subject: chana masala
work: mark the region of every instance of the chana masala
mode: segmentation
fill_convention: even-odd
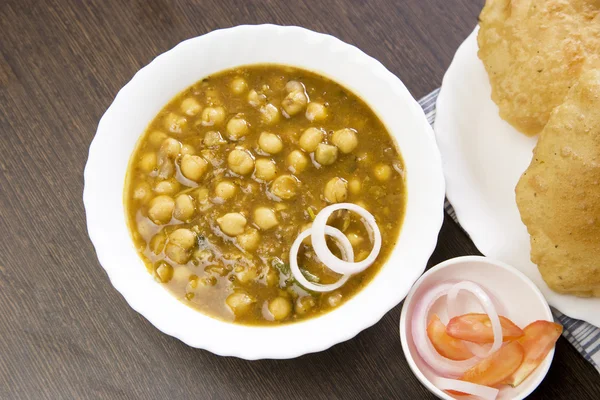
[[[394,141],[374,112],[356,95],[333,81],[308,71],[280,65],[256,65],[224,71],[205,78],[180,93],[159,112],[139,141],[130,161],[125,192],[126,214],[135,245],[149,272],[175,296],[188,305],[212,317],[243,324],[264,325],[292,322],[320,315],[338,307],[362,289],[378,272],[395,245],[404,215],[406,199],[403,161]],[[376,219],[382,238],[381,250],[375,262],[367,269],[350,277],[344,285],[333,291],[321,293],[307,290],[296,281],[290,271],[289,254],[291,246],[301,231],[310,228],[314,217],[327,205],[340,202],[353,203],[369,211]],[[347,210],[333,212],[327,223],[343,232],[352,245],[355,261],[365,260],[372,248],[371,237],[359,215]],[[342,277],[323,265],[316,256],[308,236],[300,246],[297,261],[303,276],[310,282],[329,285]],[[339,256],[338,246],[328,240],[329,249]]]

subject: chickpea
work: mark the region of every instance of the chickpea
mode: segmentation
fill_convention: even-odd
[[[307,107],[305,115],[308,120],[312,122],[324,120],[327,116],[327,111],[326,107],[322,104],[317,102],[312,102],[307,105]]]
[[[245,79],[241,77],[237,77],[230,83],[230,88],[234,94],[241,94],[247,90],[248,89],[248,85]]]
[[[160,281],[162,283],[166,283],[170,281],[172,279],[173,275],[173,267],[167,263],[163,261],[161,261],[157,266],[156,270],[155,271],[155,275],[156,279]]]
[[[277,170],[275,162],[269,159],[265,158],[260,158],[256,160],[255,167],[255,178],[265,181],[270,181],[276,177]]]
[[[169,236],[169,243],[179,246],[186,250],[190,249],[195,246],[196,240],[196,234],[192,230],[185,228],[181,228],[172,232]]]
[[[207,188],[201,187],[194,191],[196,196],[197,201],[201,203],[206,201],[208,200],[209,192]]]
[[[261,120],[264,124],[268,125],[272,125],[277,123],[280,119],[280,113],[278,108],[274,104],[269,103],[269,104],[260,107],[259,111],[261,115]]]
[[[297,81],[288,81],[285,87],[285,90],[289,93],[291,93],[297,91],[304,91],[305,89],[304,85],[301,83]]]
[[[181,282],[189,282],[189,279],[192,274],[190,270],[186,267],[182,266],[180,266],[176,268],[175,267],[172,278],[174,281]]]
[[[204,176],[208,169],[208,162],[200,156],[190,155],[184,155],[181,159],[180,169],[184,177],[193,181],[198,182]]]
[[[249,134],[249,124],[241,115],[237,115],[229,120],[226,127],[227,132],[229,140],[237,140]]]
[[[259,228],[263,230],[267,230],[272,228],[278,225],[278,221],[275,213],[272,209],[265,207],[257,207],[254,212],[254,222]]]
[[[197,275],[193,275],[189,276],[187,288],[191,289],[190,291],[198,288],[198,283],[199,285],[200,280]]]
[[[266,282],[268,286],[273,287],[274,287],[278,285],[280,281],[279,272],[277,269],[273,268],[269,268],[269,269],[266,275]]]
[[[352,194],[359,194],[362,188],[362,184],[360,180],[356,178],[352,178],[349,182],[349,189]]]
[[[204,262],[208,262],[212,261],[213,254],[210,250],[204,249],[198,249],[193,252],[193,257],[200,261]]]
[[[195,151],[195,149],[193,146],[186,144],[182,146],[181,151],[181,155],[194,155]]]
[[[327,299],[327,302],[330,307],[336,307],[341,303],[342,297],[342,293],[337,291],[331,293]]]
[[[269,302],[268,307],[269,311],[272,315],[275,320],[278,321],[282,320],[288,317],[292,311],[291,306],[290,300],[284,297],[279,296]]]
[[[300,173],[304,171],[308,165],[309,160],[304,153],[298,150],[293,150],[287,157],[286,161],[289,169],[292,173],[296,174]]]
[[[136,224],[137,232],[143,239],[147,241],[151,236],[155,227],[152,222],[151,222],[147,219],[139,219]]]
[[[264,105],[266,102],[266,97],[264,94],[260,94],[253,89],[248,94],[247,99],[249,104],[254,107],[258,107]]]
[[[223,138],[219,132],[215,131],[210,131],[205,134],[203,141],[204,145],[209,146],[216,146],[227,143]]]
[[[255,299],[245,292],[241,291],[236,291],[227,297],[225,301],[235,315],[239,316],[244,314],[248,312],[256,301]]]
[[[286,96],[282,102],[282,106],[284,110],[290,117],[295,115],[302,111],[306,106],[309,100],[303,90],[299,90],[290,93]]]
[[[374,170],[374,174],[375,178],[379,181],[384,181],[388,180],[391,176],[391,167],[387,165],[383,164],[379,164],[375,166]]]
[[[192,196],[195,198],[198,211],[205,212],[213,207],[213,203],[209,199],[209,192],[208,188],[204,187],[200,187],[192,192]]]
[[[246,175],[252,172],[254,168],[255,161],[250,152],[242,148],[236,148],[229,153],[228,158],[228,165],[230,170],[237,174],[242,175]]]
[[[181,221],[186,221],[190,219],[193,215],[195,210],[193,201],[192,197],[186,194],[181,194],[175,198],[175,205],[173,213],[173,217]]]
[[[344,128],[345,129],[338,130],[334,132],[331,138],[332,143],[339,148],[341,152],[347,154],[353,151],[357,147],[358,143],[356,132],[352,129]]]
[[[164,249],[166,242],[166,237],[165,235],[162,231],[153,236],[150,242],[150,249],[155,255],[159,255]]]
[[[301,148],[307,152],[314,152],[317,148],[317,147],[323,140],[325,136],[325,132],[323,130],[312,127],[305,130],[301,136],[299,140],[299,144]]]
[[[194,116],[198,114],[201,110],[202,108],[200,104],[195,98],[191,97],[184,99],[181,104],[180,108],[183,113],[189,116]]]
[[[159,159],[161,156],[173,159],[178,156],[181,150],[181,143],[173,138],[166,138],[163,142],[160,148],[159,153]]]
[[[150,172],[154,170],[156,168],[157,164],[157,157],[156,153],[152,152],[147,152],[149,153],[146,153],[141,157],[138,166],[145,172]]]
[[[239,282],[243,284],[255,281],[256,280],[258,276],[258,272],[256,267],[247,267],[241,271],[236,273],[236,277]],[[237,238],[238,242],[239,242],[241,235]]]
[[[271,193],[281,199],[288,200],[293,198],[297,195],[300,183],[298,179],[292,175],[281,175],[275,179],[271,185],[270,189]]]
[[[338,177],[335,177],[328,181],[325,186],[324,191],[324,195],[326,200],[330,203],[337,203],[345,201],[347,198],[347,188],[348,184],[345,180]]]
[[[174,113],[169,113],[164,119],[164,125],[166,129],[173,133],[180,134],[184,131],[187,126],[187,120],[185,117],[178,115]]]
[[[164,140],[168,138],[168,137],[164,132],[158,131],[154,131],[149,135],[148,139],[150,143],[153,147],[157,148],[162,144]]]
[[[152,195],[152,189],[151,189],[149,184],[145,182],[141,182],[143,183],[138,184],[133,193],[133,198],[143,203],[146,203],[151,199]]]
[[[222,181],[217,184],[215,188],[215,192],[216,196],[224,200],[227,200],[231,198],[235,195],[237,190],[237,186],[233,183],[229,181]]]
[[[222,107],[207,107],[202,111],[201,121],[202,125],[207,126],[212,126],[219,125],[223,123],[225,119],[225,109]]]
[[[236,237],[237,242],[244,250],[249,251],[253,251],[257,249],[260,242],[260,235],[258,231],[253,228],[249,228],[247,231],[241,234]]]
[[[179,182],[173,179],[162,181],[161,181],[156,184],[154,190],[155,193],[163,195],[163,194],[170,195],[171,195],[179,191],[180,187],[180,186]]]
[[[308,313],[316,304],[316,303],[313,297],[309,296],[304,296],[298,298],[295,303],[295,312],[298,314],[302,315]]]
[[[349,232],[345,234],[347,235],[346,236],[353,247],[355,247],[361,244],[364,240],[361,236],[354,232]]]
[[[165,195],[161,195],[154,198],[150,203],[148,212],[148,216],[154,223],[158,225],[167,223],[171,220],[173,211],[175,204],[174,200],[169,196]]]
[[[247,222],[246,218],[240,213],[228,213],[223,216],[217,219],[219,226],[222,231],[229,236],[235,236],[239,235],[243,233]]]
[[[267,132],[262,132],[258,140],[259,147],[267,153],[272,154],[276,154],[280,152],[283,148],[283,143],[279,136],[275,134]]]
[[[334,163],[337,159],[338,153],[338,148],[334,146],[326,144],[320,143],[315,151],[315,159],[319,164],[324,165],[330,165]]]

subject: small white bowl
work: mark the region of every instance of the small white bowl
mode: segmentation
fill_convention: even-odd
[[[419,299],[423,291],[435,285],[448,280],[468,280],[477,283],[492,297],[500,303],[499,314],[507,317],[521,328],[536,320],[553,320],[550,308],[537,286],[518,270],[506,264],[482,256],[466,256],[448,260],[437,265],[426,272],[413,286],[404,303],[400,320],[400,336],[404,354],[413,372],[425,387],[439,398],[448,400],[457,399],[461,400],[474,399],[474,396],[453,396],[435,387],[430,381],[430,377],[437,375],[422,359],[418,353],[412,340],[411,317],[415,302]],[[539,366],[525,381],[515,388],[504,387],[498,396],[498,400],[520,400],[528,396],[543,380],[551,364],[554,353],[554,348]],[[483,312],[476,299],[472,296],[461,292],[458,297],[459,307],[467,312]],[[444,321],[447,316],[445,303],[442,299],[433,306],[430,314],[437,313]]]
[[[137,73],[119,93],[100,121],[96,135],[91,145],[85,172],[84,202],[89,234],[101,263],[114,286],[132,307],[163,332],[176,337],[191,346],[205,349],[220,355],[229,355],[248,359],[271,358],[290,358],[326,349],[335,344],[349,339],[375,323],[403,299],[416,279],[421,275],[434,248],[443,219],[444,183],[440,156],[430,127],[422,110],[399,79],[377,61],[356,48],[328,35],[319,34],[302,28],[262,25],[258,26],[242,26],[217,31],[185,41],[158,57]],[[229,68],[258,63],[273,63],[289,65],[314,71],[339,83],[356,93],[375,111],[397,142],[405,163],[408,196],[406,214],[400,236],[388,261],[377,275],[363,290],[342,306],[320,317],[301,322],[274,327],[255,327],[238,325],[211,318],[185,305],[174,297],[148,274],[134,247],[126,224],[123,196],[125,177],[129,159],[138,139],[155,116],[175,95],[206,76]]]

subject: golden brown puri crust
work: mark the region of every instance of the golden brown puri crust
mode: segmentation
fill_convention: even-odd
[[[480,16],[480,30],[478,36],[479,51],[478,55],[485,65],[492,88],[492,98],[499,108],[500,116],[526,135],[534,135],[540,132],[549,119],[551,111],[562,102],[569,89],[584,71],[594,68],[600,68],[600,0],[487,0]]]
[[[551,289],[557,292],[585,296],[600,297],[600,70],[591,70],[583,74],[565,98],[565,102],[554,110],[535,147],[531,164],[522,176],[516,187],[516,198],[522,220],[531,236],[531,260],[537,264],[542,276]]]

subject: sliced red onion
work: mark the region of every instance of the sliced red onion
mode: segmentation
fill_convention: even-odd
[[[314,236],[313,227],[301,232],[292,245],[290,251],[290,269],[297,282],[306,289],[317,292],[325,292],[332,291],[344,285],[351,275],[351,274],[344,275],[336,282],[332,284],[318,284],[308,281],[301,272],[298,265],[297,258],[300,246],[303,240],[310,235]],[[348,238],[339,230],[330,226],[326,226],[324,230],[324,235],[328,235],[335,238],[343,258],[351,262],[355,259],[352,246]],[[328,268],[328,265],[324,263]]]
[[[488,357],[491,353],[490,351],[493,345],[494,344],[479,344],[466,341],[462,341],[468,349],[473,354],[478,357],[483,359],[484,358]]]
[[[441,375],[451,377],[459,377],[468,369],[475,365],[480,359],[477,357],[473,357],[467,360],[459,361],[451,360],[439,354],[432,344],[427,334],[427,318],[431,308],[438,299],[446,295],[450,289],[454,286],[454,283],[443,283],[429,289],[420,299],[413,310],[411,326],[412,336],[416,349],[423,360],[434,370]]]
[[[480,348],[473,350],[476,346],[470,346],[469,349],[478,357],[484,358],[499,350],[502,345],[502,329],[497,311],[492,301],[485,291],[480,286],[473,282],[469,281],[461,281],[452,286],[448,292],[447,297],[447,306],[449,319],[458,315],[456,300],[458,293],[462,290],[468,291],[476,297],[490,320],[494,336],[494,342],[487,352]]]
[[[381,248],[382,238],[374,216],[365,209],[357,205],[350,203],[338,203],[323,208],[317,215],[312,224],[312,242],[313,248],[317,256],[327,267],[336,272],[342,274],[355,274],[361,272],[370,266],[375,260],[379,254]],[[327,245],[325,236],[328,219],[333,212],[342,209],[352,211],[360,215],[372,241],[373,247],[367,258],[360,262],[344,261],[335,256],[330,250]]]
[[[499,393],[499,389],[464,381],[434,376],[435,377],[430,378],[431,383],[442,390],[452,390],[472,395],[485,400],[495,400]]]

